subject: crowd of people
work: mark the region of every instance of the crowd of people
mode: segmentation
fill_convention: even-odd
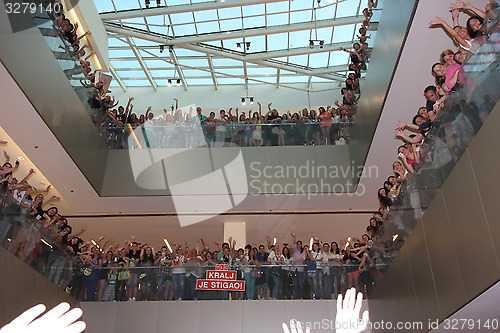
[[[369,60],[370,52],[367,41],[370,37],[367,32],[372,14],[372,8],[376,8],[377,2],[370,1],[369,6],[363,10],[365,18],[357,36],[359,40],[350,50],[340,49],[349,53],[350,62],[344,87],[341,88],[342,102],[336,101],[333,106],[321,107],[316,110],[305,108],[299,112],[280,112],[269,103],[265,114],[259,102],[258,112],[239,112],[238,108],[226,110],[220,110],[218,114],[211,112],[208,116],[204,115],[201,107],[179,108],[178,99],[170,110],[164,109],[162,115],[153,115],[150,107],[142,114],[134,112],[132,102],[134,98],[129,98],[127,105],[119,105],[109,90],[109,75],[98,75],[100,69],[92,70],[91,64],[88,60],[93,54],[86,55],[86,49],[91,49],[90,45],[83,43],[88,33],[78,36],[77,32],[78,24],[72,22],[61,12],[50,12],[54,25],[55,32],[47,33],[54,38],[63,38],[65,46],[60,50],[54,52],[58,60],[75,60],[74,67],[64,71],[70,80],[78,79],[83,87],[90,90],[89,104],[93,111],[92,115],[94,121],[111,148],[123,148],[128,146],[127,136],[136,128],[143,127],[148,129],[147,145],[161,148],[235,145],[239,146],[294,145],[323,145],[344,144],[349,142],[349,128],[353,123],[360,92],[360,84],[361,72],[367,69],[366,64]]]
[[[385,265],[392,257],[391,244],[379,241],[391,206],[404,195],[404,184],[408,175],[418,172],[426,162],[420,151],[424,140],[446,106],[446,98],[470,85],[462,65],[477,45],[485,42],[488,37],[484,21],[491,10],[498,7],[497,1],[490,1],[484,12],[466,2],[458,1],[450,5],[455,25],[460,12],[472,13],[465,27],[449,27],[441,17],[431,21],[432,25],[441,24],[458,45],[459,51],[444,50],[432,68],[435,84],[427,86],[423,92],[427,104],[419,108],[411,123],[398,121],[396,134],[403,142],[398,148],[398,160],[393,163],[393,172],[377,192],[381,207],[371,217],[365,234],[358,238],[350,237],[337,243],[313,237],[308,245],[297,239],[294,231],[290,232],[291,243],[272,243],[269,236],[266,244],[236,248],[236,241],[230,238],[226,243],[207,244],[201,238],[191,247],[183,241],[167,244],[157,251],[149,244],[128,240],[122,245],[102,237],[98,240],[84,241],[81,237],[86,227],[75,233],[56,206],[46,206],[51,202],[59,200],[55,195],[45,201],[45,196],[50,190],[50,185],[40,191],[28,184],[28,178],[37,171],[32,169],[20,182],[14,175],[20,165],[19,160],[12,164],[9,155],[5,153],[5,161],[0,168],[0,182],[3,188],[1,201],[0,242],[4,247],[37,269],[77,298],[88,301],[101,301],[199,299],[272,299],[331,298],[354,286],[367,293],[384,272]],[[315,112],[304,109],[301,115],[281,114],[268,103],[269,112],[263,116],[259,102],[259,110],[250,119],[243,113],[222,110],[217,119],[214,112],[208,117],[203,116],[201,108],[197,108],[194,118],[174,105],[162,118],[155,118],[149,110],[138,118],[133,112],[132,97],[126,107],[113,108],[118,105],[99,88],[102,82],[95,83],[95,72],[88,75],[93,87],[100,92],[93,97],[106,95],[98,101],[107,111],[115,125],[129,124],[132,129],[150,121],[184,122],[189,121],[204,124],[204,134],[208,142],[224,143],[228,138],[225,133],[217,139],[218,125],[231,126],[232,120],[244,123],[253,121],[251,146],[266,145],[270,137],[261,126],[259,135],[254,135],[253,130],[265,121],[308,120],[318,119],[320,125],[318,132],[311,133],[313,142],[327,144],[332,133],[324,128],[339,111],[351,116],[355,113],[356,100],[359,95],[359,78],[355,72],[363,70],[366,55],[362,44],[354,44],[354,51],[349,51],[351,60],[349,77],[343,90],[344,99],[342,104],[336,103],[338,109],[320,107],[317,119]],[[470,142],[466,133],[476,133],[494,105],[489,97],[478,107],[474,101],[462,101],[460,115],[454,119],[447,133],[447,155],[440,150],[441,166],[457,161]],[[206,271],[219,263],[227,264],[238,272],[237,278],[246,282],[245,292],[205,291],[196,290],[196,280],[205,277]],[[76,52],[82,52],[75,27],[61,13],[57,22]],[[119,144],[124,133],[118,125],[111,134]],[[369,23],[370,9],[366,10],[367,21],[360,30],[360,42],[366,35],[366,27]],[[208,123],[214,126],[213,137],[208,130]]]
[[[466,88],[473,88],[475,81],[463,70],[466,63],[488,40],[488,33],[485,21],[489,13],[492,18],[496,18],[494,10],[498,8],[498,1],[488,1],[484,12],[468,3],[460,0],[449,5],[454,27],[449,26],[442,17],[438,17],[430,22],[431,27],[442,26],[457,46],[457,51],[446,49],[439,56],[439,61],[432,65],[431,71],[435,82],[424,89],[425,105],[418,109],[411,122],[399,121],[396,127],[396,138],[403,141],[397,150],[398,159],[393,163],[393,170],[377,193],[380,204],[380,215],[385,216],[392,205],[398,203],[405,194],[405,181],[409,175],[421,172],[425,168],[438,169],[447,175],[469,144],[494,106],[491,96],[487,94],[483,96],[483,102],[476,101],[472,98],[464,99],[447,103],[447,97],[457,93]],[[367,231],[370,236],[380,234],[383,229],[383,222],[374,215],[369,224]],[[466,27],[459,26],[458,19],[461,12],[469,15]],[[424,141],[431,130],[434,135],[428,144],[423,147]],[[482,65],[486,68],[491,57],[486,57]],[[425,183],[425,188],[433,185]],[[441,128],[442,123],[446,125],[445,129]]]
[[[377,233],[372,230],[358,239],[350,238],[339,242],[321,241],[317,238],[312,239],[308,246],[297,240],[295,232],[291,231],[292,243],[272,244],[271,238],[267,236],[267,244],[256,247],[249,244],[242,248],[235,248],[236,242],[231,239],[222,244],[216,243],[212,246],[199,239],[193,248],[180,241],[156,251],[148,244],[129,240],[121,246],[103,237],[97,240],[84,241],[80,236],[86,231],[85,225],[76,233],[56,206],[47,204],[60,199],[56,195],[45,201],[45,196],[50,190],[50,185],[40,191],[28,184],[28,178],[37,171],[31,169],[20,182],[14,175],[20,163],[11,164],[9,155],[5,153],[6,161],[0,168],[0,182],[4,185],[1,200],[0,242],[2,246],[79,299],[89,301],[118,300],[229,299],[229,293],[222,291],[196,291],[196,279],[205,277],[206,271],[219,263],[229,264],[231,268],[238,271],[238,279],[246,281],[246,292],[231,292],[231,299],[255,299],[274,298],[279,299],[322,298],[331,299],[347,288],[354,287],[367,292],[385,268],[384,264],[389,255],[385,249],[372,245]],[[381,222],[387,215],[382,211],[374,213],[374,218]]]
[[[80,236],[87,230],[84,225],[79,232],[74,233],[66,218],[60,214],[56,206],[45,207],[50,202],[58,199],[43,200],[45,196],[28,184],[27,180],[34,169],[19,183],[11,174],[17,170],[6,161],[0,169],[4,191],[1,199],[2,215],[0,226],[0,241],[2,246],[80,300],[99,301],[198,299],[281,299],[318,298],[331,299],[351,286],[367,292],[385,269],[384,263],[389,255],[384,248],[374,247],[371,237],[366,233],[359,239],[349,238],[340,242],[324,242],[314,237],[308,246],[296,239],[296,233],[291,231],[292,243],[271,243],[271,238],[267,236],[267,244],[256,247],[249,244],[241,248],[235,248],[236,241],[230,238],[222,244],[216,243],[212,246],[201,239],[192,247],[180,241],[155,251],[151,245],[130,240],[121,245],[102,237],[97,240],[84,241]],[[196,291],[196,280],[206,276],[206,271],[221,263],[228,264],[231,270],[236,270],[238,279],[246,282],[245,292]],[[376,212],[376,219],[383,219],[385,215]],[[50,185],[44,191],[50,191]]]

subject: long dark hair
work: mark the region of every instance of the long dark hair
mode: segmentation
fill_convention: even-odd
[[[284,258],[289,259],[291,258],[290,253],[290,251],[288,247],[286,246],[284,246],[282,250],[282,256],[283,254]],[[287,251],[286,255],[285,253],[285,248]]]
[[[330,248],[330,252],[332,252],[336,254],[340,254],[340,250],[338,245],[337,242],[331,242]],[[336,251],[333,250],[333,244],[337,245],[336,246]]]
[[[471,16],[467,21],[466,27],[469,35],[471,38],[475,38],[479,35],[483,35],[485,33],[482,31],[473,29],[470,23],[471,20],[476,19],[482,24],[484,24],[484,19],[479,16]]]
[[[390,207],[392,204],[391,200],[388,197],[388,191],[384,186],[377,191],[378,198],[380,202],[380,204],[384,207]],[[385,196],[380,194],[380,191],[383,190],[385,194]]]

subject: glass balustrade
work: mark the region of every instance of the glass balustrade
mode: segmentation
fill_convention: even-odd
[[[93,244],[80,243],[77,239],[67,242],[57,226],[42,218],[37,218],[10,196],[3,196],[1,200],[0,241],[2,246],[41,274],[76,298],[85,301],[126,301],[130,299],[148,301],[181,299],[188,300],[245,299],[331,299],[348,288],[357,281],[363,282],[368,290],[373,286],[370,279],[381,277],[387,268],[386,259],[382,253],[363,263],[353,259],[342,260],[339,255],[320,262],[310,260],[294,262],[293,258],[272,262],[247,261],[244,254],[234,254],[234,260],[216,260],[204,255],[188,257],[182,261],[168,253],[158,257],[155,263],[135,264],[125,256],[123,251],[115,255],[106,258],[107,254],[92,253]],[[206,290],[196,290],[198,280],[206,281]],[[222,271],[216,264],[228,265]],[[356,250],[362,252],[364,247]]]
[[[500,31],[498,19],[500,11],[489,12],[489,19],[485,21],[485,33],[477,38],[466,61],[463,65],[466,81],[455,91],[451,92],[426,135],[419,152],[421,161],[416,167],[415,174],[408,173],[402,187],[401,193],[393,202],[388,213],[388,218],[381,227],[376,230],[376,240],[374,244],[385,251],[389,259],[395,257],[435,196],[478,132],[499,100],[500,59],[499,55],[500,45]]]

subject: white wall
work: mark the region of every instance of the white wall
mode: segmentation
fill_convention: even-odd
[[[316,322],[320,326],[327,323],[327,325],[310,330],[316,333],[323,332],[335,332],[327,328],[331,322],[335,323],[336,307],[336,302],[324,300],[274,301],[259,301],[185,301],[163,302],[111,302],[101,303],[97,302],[81,303],[87,325],[86,333],[115,332],[119,333],[140,332],[154,333],[177,332],[195,333],[199,332],[208,333],[216,332],[221,333],[227,332],[238,333],[249,332],[276,333],[283,332],[282,323],[294,319],[312,325]],[[367,302],[363,303],[362,312],[367,308]],[[368,328],[364,333],[372,333]]]

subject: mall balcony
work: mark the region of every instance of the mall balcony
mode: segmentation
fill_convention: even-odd
[[[223,126],[214,122],[178,122],[132,126],[113,125],[95,102],[94,90],[80,85],[81,69],[67,53],[67,45],[53,35],[50,14],[36,13],[35,26],[14,33],[5,12],[0,13],[1,97],[6,106],[2,125],[20,147],[39,161],[50,159],[51,155],[40,157],[29,136],[43,133],[20,134],[30,121],[43,123],[99,197],[171,197],[189,195],[230,195],[229,209],[239,204],[239,197],[250,193],[271,194],[249,182],[230,182],[237,170],[252,168],[252,163],[281,167],[300,166],[303,159],[315,160],[318,167],[367,167],[374,150],[390,141],[394,147],[393,126],[401,113],[390,113],[390,109],[401,110],[422,89],[417,59],[428,31],[429,12],[435,15],[435,6],[447,11],[447,4],[438,5],[429,0],[411,1],[386,0],[384,6],[358,112],[355,118],[338,120],[330,137],[316,135],[322,123],[294,121],[230,123]],[[499,309],[496,305],[500,291],[500,244],[495,240],[500,231],[497,202],[500,195],[500,179],[494,175],[500,152],[494,145],[500,124],[499,83],[500,72],[498,11],[493,11],[487,23],[487,36],[463,66],[469,85],[449,96],[422,145],[420,152],[422,159],[419,169],[404,181],[401,197],[390,207],[388,218],[373,245],[374,259],[362,272],[361,290],[366,298],[363,308],[370,311],[371,327],[366,332],[391,332],[399,322],[398,332],[428,332],[440,323],[437,333],[455,327],[462,331],[498,331]],[[281,332],[283,322],[296,319],[312,327],[312,332],[334,331],[337,295],[346,291],[349,283],[348,274],[358,269],[352,262],[334,261],[323,265],[263,264],[252,262],[227,262],[233,284],[226,289],[245,287],[245,291],[198,290],[203,279],[217,269],[213,263],[146,265],[138,267],[112,262],[106,267],[96,267],[86,260],[78,259],[16,201],[4,193],[0,203],[0,325],[7,323],[28,307],[42,302],[50,306],[66,301],[83,309],[88,332],[175,332]],[[328,183],[329,191],[340,185],[350,184],[343,192],[354,193],[361,180],[359,174],[347,174]],[[299,192],[300,182],[287,187],[294,176],[289,179],[270,178],[271,188],[281,186],[280,194],[293,194]],[[135,299],[127,298],[128,286],[137,285],[139,290]],[[192,203],[171,200],[176,209],[187,210]],[[187,228],[201,221],[189,217],[178,221]],[[108,287],[95,296],[98,276]],[[38,118],[18,110],[29,106],[36,111]],[[25,104],[15,103],[20,91],[25,98]],[[386,140],[378,139],[381,132],[391,131]],[[322,186],[319,176],[307,182]],[[181,290],[176,275],[185,275]],[[428,40],[429,48],[443,42]],[[249,291],[253,285],[264,290]],[[222,180],[213,182],[214,173]],[[487,95],[491,102],[482,103]]]

